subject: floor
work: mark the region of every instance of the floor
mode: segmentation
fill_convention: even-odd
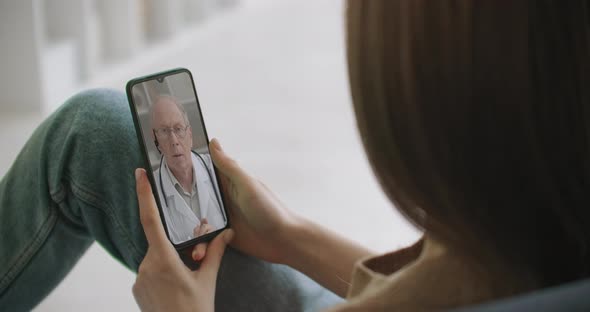
[[[241,5],[217,20],[172,43],[179,47],[172,53],[155,53],[133,69],[118,71],[89,83],[91,87],[111,87],[123,90],[126,80],[135,76],[174,67],[186,67],[193,73],[209,134],[220,139],[225,149],[247,169],[274,190],[291,209],[367,246],[381,252],[407,245],[418,238],[419,233],[398,214],[382,193],[371,171],[357,133],[349,96],[344,47],[344,8],[340,0],[299,1],[282,0],[278,1],[261,1],[254,5]],[[95,243],[60,285],[34,310],[39,311],[138,311],[131,292],[134,275],[115,261]],[[0,155],[0,176],[4,174],[29,135],[43,118],[41,114],[4,115],[0,116],[0,144],[10,147]]]

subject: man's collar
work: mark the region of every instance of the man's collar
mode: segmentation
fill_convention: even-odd
[[[172,185],[176,187],[177,185],[181,188],[180,189],[184,190],[182,186],[170,169],[166,162],[164,162],[164,166],[166,171],[170,178],[172,183]],[[193,173],[193,179],[192,188],[191,192],[196,189],[196,179],[194,171],[194,166],[191,158],[191,165]]]

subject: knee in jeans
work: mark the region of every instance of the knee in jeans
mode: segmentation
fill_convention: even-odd
[[[47,131],[49,139],[44,142],[48,147],[48,154],[55,158],[67,173],[69,181],[84,189],[105,201],[113,201],[112,206],[120,205],[124,207],[128,196],[115,194],[133,192],[134,180],[133,172],[135,168],[143,166],[139,143],[126,97],[124,93],[115,90],[101,89],[95,89],[82,92],[73,96],[49,119],[50,127]],[[63,174],[55,175],[55,185],[61,185]]]
[[[136,144],[136,137],[131,115],[125,94],[119,91],[110,89],[91,89],[77,94],[67,100],[61,111],[63,118],[62,122],[66,122],[70,124],[71,128],[78,135],[95,144],[117,145],[124,144]]]

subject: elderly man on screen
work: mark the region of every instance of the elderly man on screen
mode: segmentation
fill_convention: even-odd
[[[178,244],[213,231],[223,228],[226,224],[220,195],[217,190],[215,176],[212,163],[209,155],[200,155],[192,151],[193,141],[193,133],[184,107],[174,98],[170,96],[159,96],[151,107],[151,117],[152,133],[155,144],[162,156],[159,167],[154,173],[155,180],[170,238],[174,244]]]

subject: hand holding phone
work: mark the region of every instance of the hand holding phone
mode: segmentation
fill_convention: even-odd
[[[214,300],[218,270],[226,245],[231,241],[233,234],[232,230],[226,230],[209,244],[205,257],[199,270],[194,272],[189,272],[178,257],[164,230],[150,185],[144,170],[136,169],[136,185],[140,216],[141,222],[149,245],[147,253],[139,267],[136,281],[133,287],[133,294],[141,310],[148,311],[214,311]]]
[[[213,158],[220,174],[222,184],[228,196],[227,201],[232,218],[232,226],[235,236],[231,246],[247,254],[269,262],[286,264],[287,259],[295,256],[292,251],[295,236],[293,232],[298,232],[305,223],[304,219],[288,209],[268,187],[250,175],[233,159],[225,153],[217,139],[213,139],[210,144]]]

